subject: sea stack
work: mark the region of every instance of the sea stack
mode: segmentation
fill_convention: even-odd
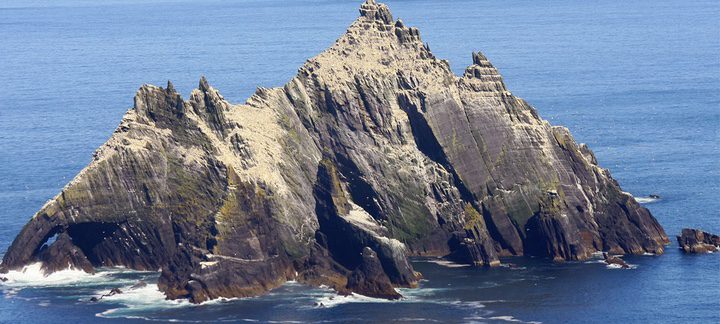
[[[678,243],[681,250],[686,253],[711,253],[717,251],[720,247],[720,236],[716,235],[697,229],[684,228],[677,238]]]
[[[312,285],[325,284],[338,290],[388,298],[399,297],[390,287],[416,287],[419,277],[408,260],[409,256],[442,256],[477,266],[497,266],[501,256],[539,256],[558,262],[587,259],[600,250],[613,254],[662,253],[668,237],[653,216],[620,187],[607,170],[600,167],[588,146],[576,143],[567,128],[549,125],[527,102],[510,94],[496,68],[480,53],[467,54],[470,64],[461,77],[452,73],[448,61],[436,58],[421,39],[419,30],[393,18],[387,6],[368,0],[360,6],[360,15],[331,47],[307,61],[283,88],[261,88],[243,104],[231,104],[203,78],[185,101],[169,82],[165,88],[144,84],[136,93],[134,103],[108,141],[98,149],[89,165],[33,216],[4,255],[1,271],[19,269],[33,262],[43,262],[51,272],[60,261],[87,271],[103,266],[121,266],[142,270],[162,270],[158,285],[170,299],[186,298],[195,303],[221,297],[257,296],[292,279]]]

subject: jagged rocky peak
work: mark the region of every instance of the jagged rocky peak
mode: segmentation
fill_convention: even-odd
[[[509,96],[510,94],[507,90],[502,77],[499,72],[481,52],[472,52],[472,58],[473,64],[467,67],[464,73],[464,77],[460,85],[467,87],[475,92],[482,92],[501,93]]]
[[[225,112],[230,109],[230,105],[217,90],[211,87],[204,76],[200,79],[198,88],[192,91],[189,102],[194,112],[208,124],[211,128],[222,136],[226,135],[227,133],[234,125],[226,119]]]
[[[144,85],[137,91],[135,102],[109,140],[96,153],[92,162],[26,224],[5,255],[0,271],[19,269],[33,262],[42,262],[49,273],[67,265],[88,271],[101,266],[123,266],[135,269],[162,269],[158,285],[169,298],[187,298],[195,302],[221,297],[240,297],[261,294],[291,279],[313,285],[327,285],[343,293],[354,292],[376,297],[399,298],[393,287],[415,287],[420,277],[407,258],[411,256],[436,256],[478,266],[498,266],[500,256],[536,256],[558,261],[586,259],[601,251],[616,254],[662,253],[668,239],[659,223],[600,166],[588,146],[576,143],[566,128],[550,126],[529,104],[508,92],[497,69],[481,53],[473,53],[472,63],[461,78],[453,74],[447,61],[436,58],[421,40],[418,30],[394,19],[386,5],[369,0],[361,5],[360,16],[331,47],[307,61],[283,88],[259,88],[244,104],[231,104],[203,78],[185,101],[170,82],[166,88]]]
[[[180,118],[184,116],[185,112],[185,107],[181,95],[177,93],[171,82],[168,82],[167,88],[165,89],[151,85],[143,85],[138,91],[135,96],[134,111],[142,118],[148,118],[152,121],[155,122],[169,118]]]
[[[368,0],[362,4],[359,10],[361,17],[365,18],[367,21],[371,21],[380,23],[384,25],[393,25],[393,18],[392,14],[389,9],[385,4],[379,3],[373,0]]]

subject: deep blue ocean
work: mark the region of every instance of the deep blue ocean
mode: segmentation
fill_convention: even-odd
[[[316,322],[515,322],[576,323],[581,322],[720,323],[720,253],[690,257],[679,252],[674,237],[685,226],[720,233],[720,4],[717,0],[559,1],[386,1],[394,14],[419,30],[437,57],[448,59],[458,75],[471,63],[471,51],[481,50],[499,69],[512,92],[532,103],[551,124],[568,126],[578,141],[587,143],[625,189],[638,197],[660,194],[661,200],[642,199],[673,239],[665,255],[626,257],[633,270],[612,269],[597,261],[556,264],[544,260],[512,258],[519,268],[476,269],[424,259],[415,260],[414,267],[427,278],[419,289],[401,290],[407,298],[397,303],[358,297],[334,297],[331,291],[290,283],[263,297],[218,301],[197,306],[164,300],[153,285],[90,304],[87,299],[116,287],[127,287],[140,278],[152,282],[158,275],[107,268],[94,277],[67,271],[42,279],[31,269],[0,286],[0,323],[19,323],[171,320],[175,321]],[[0,6],[0,249],[2,254],[28,219],[90,161],[93,151],[109,138],[125,111],[132,106],[134,93],[144,82],[163,86],[169,78],[186,97],[203,74],[231,102],[242,102],[259,86],[282,86],[306,60],[330,45],[358,15],[359,1],[183,1],[3,0]]]

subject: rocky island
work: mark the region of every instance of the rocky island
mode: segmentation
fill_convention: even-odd
[[[32,217],[5,254],[0,271],[7,272],[39,261],[47,273],[70,267],[91,272],[97,267],[118,266],[141,270],[161,270],[159,288],[171,299],[186,298],[196,303],[216,298],[259,295],[290,280],[383,298],[400,298],[394,287],[415,287],[421,275],[412,269],[408,256],[438,256],[478,266],[498,266],[500,256],[539,256],[558,262],[589,259],[594,253],[626,254],[661,253],[669,238],[650,212],[620,187],[607,170],[600,167],[588,146],[576,143],[566,128],[549,125],[527,102],[510,94],[496,68],[481,53],[475,53],[463,76],[454,75],[447,61],[435,57],[422,41],[418,30],[394,19],[385,5],[369,0],[361,5],[360,16],[331,47],[305,63],[291,81],[281,88],[261,88],[243,104],[231,104],[203,78],[185,101],[169,82],[165,88],[144,84],[135,95],[133,108],[128,111],[110,139],[96,151],[90,164]]]
[[[695,253],[699,254],[708,253],[712,253],[716,251],[720,248],[720,236],[716,235],[697,229],[683,228],[681,234],[676,237],[681,250],[686,253]]]

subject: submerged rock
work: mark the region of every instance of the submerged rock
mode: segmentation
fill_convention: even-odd
[[[91,302],[97,302],[103,299],[103,298],[113,296],[119,294],[123,294],[123,291],[119,288],[112,288],[109,293],[101,295],[100,297],[92,297],[88,300]]]
[[[472,53],[472,62],[461,78],[453,74],[447,61],[436,58],[422,41],[418,30],[394,19],[387,6],[369,0],[361,5],[360,16],[330,48],[305,63],[294,78],[281,88],[261,88],[243,104],[231,104],[203,78],[185,101],[173,87],[142,86],[113,136],[96,151],[90,164],[37,213],[21,231],[5,255],[0,270],[16,269],[40,260],[50,272],[63,265],[91,271],[91,267],[120,266],[141,270],[163,270],[158,285],[170,299],[187,298],[196,303],[219,297],[241,297],[261,294],[292,279],[313,285],[326,285],[344,293],[355,292],[389,298],[398,298],[392,287],[416,287],[419,277],[406,258],[412,255],[436,256],[478,266],[499,266],[499,256],[534,255],[558,261],[587,259],[600,250],[618,254],[662,253],[668,239],[658,222],[600,166],[588,146],[576,143],[566,128],[550,125],[525,101],[510,94],[496,68],[480,53]]]
[[[143,288],[147,286],[147,283],[141,280],[139,281],[130,287],[131,290]]]
[[[681,250],[682,250],[686,253],[708,253],[717,251],[720,246],[720,236],[708,233],[698,229],[692,229],[686,228],[682,230],[681,235],[677,235],[677,240]]]
[[[603,253],[603,257],[606,264],[611,265],[616,265],[622,268],[623,269],[629,269],[630,267],[624,260],[619,257],[610,255],[607,253]]]

